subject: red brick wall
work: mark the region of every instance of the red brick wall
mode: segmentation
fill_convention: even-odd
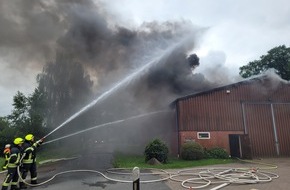
[[[194,141],[200,144],[205,148],[209,149],[214,147],[218,147],[223,148],[229,153],[230,153],[229,140],[229,134],[244,134],[243,131],[207,131],[205,132],[210,132],[210,139],[198,139],[197,135],[197,131],[181,131],[183,132],[179,132],[179,142],[180,148],[182,144],[188,141]]]

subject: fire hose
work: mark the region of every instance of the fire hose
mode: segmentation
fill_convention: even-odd
[[[152,183],[170,180],[174,182],[178,182],[185,189],[200,189],[212,186],[216,186],[210,190],[215,190],[220,189],[228,185],[233,184],[253,184],[270,182],[274,179],[277,179],[279,176],[275,173],[264,171],[270,169],[276,169],[277,166],[270,164],[268,164],[257,162],[241,160],[241,161],[263,165],[266,166],[261,168],[255,168],[251,167],[247,168],[225,168],[221,167],[209,168],[200,168],[186,169],[180,170],[176,172],[169,172],[165,170],[152,168],[145,168],[141,169],[140,176],[152,175],[157,176],[163,176],[158,179],[150,180],[140,180],[140,183]],[[70,173],[84,172],[97,174],[110,181],[118,182],[123,183],[132,183],[134,180],[122,180],[114,178],[109,177],[101,172],[94,170],[69,170],[57,173],[47,180],[37,184],[31,184],[22,179],[21,175],[20,166],[18,166],[17,170],[20,180],[29,186],[33,187],[42,185],[47,183],[53,180],[58,176],[63,175]],[[131,176],[132,174],[130,169],[126,168],[112,168],[105,171],[109,174],[126,175]]]
[[[150,180],[140,180],[140,183],[151,183],[171,180],[172,181],[180,183],[181,186],[186,189],[200,189],[211,186],[215,186],[210,190],[215,190],[220,189],[228,185],[233,184],[253,184],[270,182],[274,179],[276,179],[280,176],[274,173],[265,171],[266,170],[277,169],[276,165],[259,162],[237,159],[243,162],[262,165],[263,167],[234,168],[224,168],[220,167],[210,168],[201,168],[183,169],[176,172],[169,172],[165,170],[152,168],[145,168],[141,169],[140,175],[143,176],[153,175],[156,176],[163,176],[158,179]],[[21,181],[27,185],[33,187],[42,185],[47,183],[53,180],[58,176],[63,175],[70,173],[84,172],[97,174],[110,181],[118,182],[123,183],[132,183],[134,180],[122,180],[114,178],[109,177],[101,172],[94,170],[88,170],[84,169],[76,170],[69,170],[57,173],[47,180],[37,184],[31,184],[27,182],[23,179],[21,175],[20,166],[17,167],[17,172]],[[109,174],[120,175],[122,176],[125,175],[131,176],[132,174],[131,170],[127,168],[112,168],[105,171]],[[52,160],[55,161],[59,161],[63,160],[76,159],[74,158],[64,158],[62,159]],[[7,171],[0,172],[3,173]]]
[[[69,170],[57,173],[47,180],[37,184],[31,184],[26,182],[21,176],[20,166],[19,168],[18,166],[17,170],[20,180],[21,181],[25,183],[26,185],[31,186],[40,186],[45,184],[51,181],[55,178],[60,175],[65,175],[63,174],[82,172],[94,173],[98,174],[108,180],[111,181],[123,183],[132,183],[132,180],[122,180],[109,177],[104,174],[103,173],[96,170],[81,170],[83,169],[77,170]],[[169,176],[164,178],[156,180],[152,180],[140,181],[140,183],[150,183],[164,181],[169,179],[170,178],[170,174],[164,170],[162,170],[164,175],[165,174],[167,174]],[[149,173],[152,175],[159,175],[163,173],[160,172],[156,172],[158,173]],[[110,169],[106,171],[109,173],[115,173],[116,175],[116,172],[110,172]],[[120,173],[120,175],[123,175],[125,173]],[[146,176],[146,173],[142,173],[145,174]],[[129,173],[128,173],[126,174],[131,174]],[[147,175],[149,174],[148,172]]]

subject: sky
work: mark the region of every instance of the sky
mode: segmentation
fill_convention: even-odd
[[[286,0],[245,0],[241,1],[221,0],[217,1],[211,0],[149,0],[145,1],[123,0],[100,0],[95,2],[100,3],[103,11],[120,25],[130,28],[139,27],[142,23],[156,21],[160,22],[188,20],[196,26],[204,29],[204,32],[197,38],[194,51],[200,58],[200,65],[197,69],[198,72],[203,72],[216,68],[217,65],[232,74],[233,77],[237,76],[239,71],[239,67],[245,65],[250,61],[257,60],[261,55],[265,55],[267,51],[277,46],[282,45],[290,46],[290,2]],[[11,113],[13,100],[13,96],[19,91],[27,95],[32,93],[36,85],[36,75],[41,72],[43,66],[53,53],[53,48],[56,43],[65,30],[63,25],[53,25],[56,18],[52,11],[48,14],[36,18],[32,13],[36,13],[40,12],[35,5],[31,10],[32,1],[28,4],[14,0],[4,0],[0,2],[0,81],[0,116],[5,116]],[[45,8],[51,2],[51,7],[59,5],[52,0],[40,1]],[[61,11],[62,7],[54,10]],[[215,69],[211,72],[220,72]],[[25,25],[21,23],[25,21]],[[64,2],[68,0],[61,0]]]

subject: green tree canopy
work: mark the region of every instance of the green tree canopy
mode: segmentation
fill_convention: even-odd
[[[56,60],[52,62],[48,62],[45,66],[42,73],[37,76],[38,88],[45,96],[47,107],[47,123],[49,127],[54,126],[62,122],[71,115],[77,110],[92,97],[92,87],[93,83],[90,79],[90,77],[85,71],[83,65],[73,59],[72,56],[60,53],[56,56]]]
[[[14,130],[14,137],[19,136],[23,136],[29,133],[33,133],[35,136],[40,137],[44,135],[45,129],[45,124],[44,119],[46,116],[46,105],[44,95],[40,92],[38,88],[36,88],[32,95],[26,96],[22,93],[18,91],[16,95],[13,98],[13,109],[12,114],[8,116],[8,120],[9,120],[8,124],[2,132],[6,134],[5,130],[9,131]],[[10,137],[10,134],[5,136]]]
[[[0,117],[0,131],[2,131],[6,128],[9,127],[9,123],[7,117]]]
[[[24,127],[25,129],[29,121],[28,108],[29,107],[28,102],[28,98],[23,94],[19,90],[13,98],[13,107],[12,114],[8,116],[8,117],[11,122],[11,127],[17,128],[19,132],[20,131],[23,131]]]
[[[282,45],[269,50],[267,55],[262,55],[259,60],[255,60],[251,62],[250,62],[246,65],[239,68],[240,70],[239,74],[244,78],[246,78],[263,73],[265,71],[272,68],[275,69],[276,72],[281,78],[286,80],[290,80],[290,48],[285,46],[286,45]]]
[[[2,153],[5,145],[5,144],[9,144],[12,143],[13,137],[14,139],[15,132],[12,128],[8,127],[10,126],[9,121],[7,117],[0,117],[0,146],[1,144],[0,149],[0,150]]]
[[[70,115],[87,101],[89,100],[92,95],[92,87],[93,83],[90,79],[90,77],[85,71],[83,65],[75,61],[69,56],[62,54],[58,54],[55,61],[46,64],[41,74],[39,74],[37,78],[38,86],[31,95],[26,96],[21,92],[18,91],[13,98],[13,109],[11,114],[4,118],[0,118],[0,145],[6,143],[11,143],[15,137],[23,137],[29,133],[35,134],[36,138],[41,138],[46,134],[50,127],[55,125],[59,122],[62,121]]]

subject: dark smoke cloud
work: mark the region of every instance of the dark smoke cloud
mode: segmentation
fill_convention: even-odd
[[[104,10],[99,2],[88,0],[77,1],[67,0],[39,0],[23,1],[5,0],[0,2],[0,24],[5,27],[0,27],[0,55],[9,63],[11,68],[20,69],[26,67],[35,69],[39,72],[46,63],[56,59],[59,54],[70,57],[73,61],[79,62],[94,81],[97,95],[101,94],[132,73],[147,64],[154,63],[149,67],[141,71],[130,81],[115,92],[111,94],[109,99],[101,102],[84,115],[85,119],[78,118],[74,121],[75,129],[79,130],[79,124],[83,128],[131,116],[161,109],[169,109],[169,104],[177,97],[210,88],[212,84],[207,81],[202,74],[193,74],[192,69],[199,65],[199,58],[196,54],[188,55],[194,47],[195,38],[204,30],[195,26],[189,21],[184,20],[172,22],[147,22],[136,28],[132,28],[118,25],[118,20]],[[155,123],[149,124],[156,128],[162,126],[173,120],[173,114],[165,123],[163,119],[156,119]],[[59,134],[69,133],[71,129]],[[133,125],[139,124],[137,120]],[[175,122],[170,122],[173,126]]]
[[[101,93],[139,68],[153,61],[157,63],[147,73],[146,77],[142,75],[142,85],[135,85],[134,90],[128,91],[134,96],[146,103],[147,98],[151,96],[152,105],[159,101],[159,97],[171,97],[166,101],[161,101],[162,105],[170,103],[172,98],[197,91],[210,86],[201,74],[192,75],[192,68],[199,66],[199,58],[194,54],[188,57],[187,53],[193,50],[195,38],[204,30],[195,26],[189,21],[184,20],[171,22],[146,22],[134,29],[118,25],[118,20],[114,20],[114,16],[104,10],[102,6],[98,1],[84,0],[80,1],[62,0],[48,0],[16,1],[5,0],[0,2],[0,23],[6,27],[0,27],[0,53],[9,63],[11,68],[35,70],[40,73],[43,65],[56,59],[57,55],[61,54],[81,64],[94,82],[96,93]],[[133,79],[137,81],[141,79]]]
[[[0,2],[0,25],[1,23],[0,32],[0,49],[1,47],[0,55],[8,60],[11,66],[17,67],[21,66],[22,67],[33,62],[42,61],[35,64],[43,64],[44,59],[51,57],[55,43],[61,33],[63,32],[64,28],[59,14],[56,13],[51,3],[47,3],[44,1],[38,1],[34,0],[30,1],[13,1],[5,0]],[[9,52],[8,57],[6,56],[5,52]],[[14,59],[10,60],[12,56]]]
[[[149,99],[155,105],[160,99],[157,97],[171,97],[164,101],[160,101],[163,106],[170,103],[173,98],[204,89],[211,86],[201,73],[193,75],[192,69],[199,65],[199,57],[194,54],[188,56],[188,52],[193,51],[195,38],[204,30],[195,26],[189,21],[184,20],[171,22],[146,22],[135,28],[130,28],[118,25],[118,20],[111,14],[105,11],[99,1],[85,0],[80,1],[64,0],[37,0],[25,1],[5,0],[0,2],[0,24],[5,27],[0,27],[0,55],[8,62],[11,68],[33,70],[40,73],[42,68],[46,63],[56,59],[57,55],[61,54],[81,64],[94,82],[96,93],[101,93],[139,68],[153,61],[157,63],[139,79],[134,79],[136,84],[133,89],[128,91],[134,97],[138,97],[144,104]],[[12,82],[6,80],[7,84]]]
[[[4,0],[0,2],[0,61],[4,63],[0,67],[10,72],[6,74],[13,77],[14,81],[10,80],[11,77],[4,77],[0,82],[2,87],[21,89],[24,80],[31,84],[37,74],[41,72],[44,65],[48,62],[55,60],[57,53],[66,54],[74,60],[82,64],[94,80],[94,85],[99,88],[115,82],[126,76],[129,70],[134,70],[158,55],[162,51],[172,44],[177,42],[187,32],[192,32],[193,23],[187,21],[158,23],[160,22],[150,22],[144,23],[140,26],[133,29],[118,25],[118,20],[114,20],[116,17],[105,11],[102,6],[98,1],[84,0],[80,1],[66,0],[34,0],[28,1]]]
[[[116,25],[117,21],[112,20],[109,14],[102,9],[101,4],[96,1],[86,0],[81,1],[61,0],[57,1],[49,0],[16,1],[5,0],[0,2],[0,25],[6,27],[0,27],[0,55],[12,68],[21,69],[24,67],[35,68],[38,72],[46,62],[52,60],[57,52],[61,52],[72,57],[84,65],[90,72],[90,74],[94,74],[100,84],[105,83],[103,79],[105,75],[109,82],[116,80],[116,73],[123,73],[119,70],[125,70],[139,66],[163,49],[179,40],[187,31],[192,30],[193,24],[186,21],[161,23],[153,22],[143,23],[138,29],[132,29]]]
[[[190,22],[162,23],[158,23],[154,22],[150,23],[144,23],[140,28],[135,30],[119,26],[109,27],[107,22],[102,18],[97,17],[96,12],[88,13],[87,10],[86,15],[78,15],[77,19],[73,19],[72,25],[64,37],[59,40],[59,44],[63,50],[71,55],[77,55],[77,59],[81,60],[83,64],[97,72],[98,82],[103,83],[105,77],[107,82],[110,77],[110,74],[116,77],[116,72],[120,72],[120,70],[126,70],[138,67],[151,60],[171,45],[178,42],[188,32],[193,32],[189,28],[194,26]],[[91,14],[88,20],[87,18],[87,14]],[[80,10],[76,12],[85,12]],[[96,17],[100,19],[91,19]]]

